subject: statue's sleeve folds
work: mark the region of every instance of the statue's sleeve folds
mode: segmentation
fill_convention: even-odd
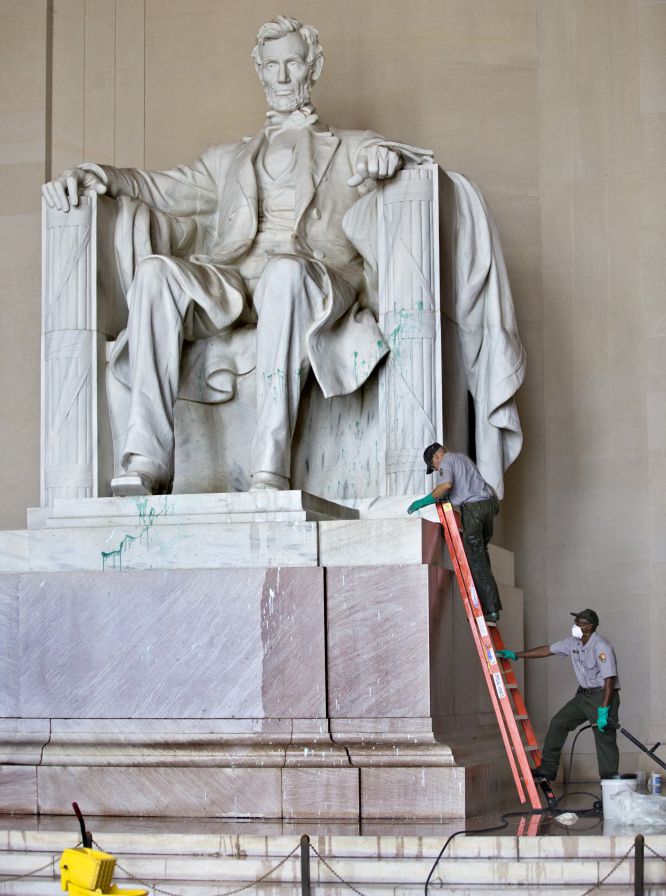
[[[114,198],[126,196],[140,200],[151,208],[165,212],[175,217],[184,217],[211,214],[217,207],[217,191],[214,148],[210,148],[191,165],[180,165],[166,171],[146,171],[134,168],[116,168],[112,166],[86,163],[81,166],[98,174],[106,182],[108,195]]]

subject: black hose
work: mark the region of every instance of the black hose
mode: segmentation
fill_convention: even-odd
[[[515,817],[533,816],[537,815],[552,816],[563,813],[569,810],[551,809],[534,809],[530,811],[520,811],[505,813],[500,816],[501,820],[500,824],[489,827],[477,829],[462,829],[451,834],[440,851],[428,875],[425,885],[424,894],[428,896],[428,888],[433,875],[450,842],[457,836],[461,834],[484,834],[505,829],[508,825],[510,818]],[[591,809],[583,810],[577,810],[576,814],[580,817],[586,818],[593,817],[601,817],[601,802],[592,794],[586,794],[596,799]]]

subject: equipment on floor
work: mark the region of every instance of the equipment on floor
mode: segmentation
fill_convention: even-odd
[[[511,664],[508,660],[498,658],[495,651],[506,649],[497,623],[486,623],[460,535],[458,521],[449,499],[445,499],[436,505],[439,518],[442,525],[460,592],[513,776],[520,801],[524,802],[528,799],[533,809],[541,810],[542,806],[528,757],[529,753],[535,767],[540,764],[541,756],[532,725]],[[544,791],[549,810],[558,804],[548,785],[549,794]]]
[[[656,750],[661,746],[661,742],[657,742],[652,748],[649,748],[626,729],[617,722],[610,720],[608,721],[609,727],[615,728],[640,749],[662,768],[666,770],[666,763],[658,757],[656,755]]]
[[[61,889],[75,896],[136,896],[147,896],[149,890],[133,888],[121,888],[111,883],[116,863],[115,856],[92,848],[92,834],[86,830],[83,816],[77,804],[73,802],[73,807],[81,828],[83,847],[64,850],[60,859]]]

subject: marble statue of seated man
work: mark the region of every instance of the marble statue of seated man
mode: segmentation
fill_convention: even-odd
[[[193,165],[154,172],[87,163],[67,171],[42,189],[49,206],[65,211],[77,204],[79,191],[92,190],[122,200],[140,201],[153,212],[182,223],[182,233],[192,235],[190,254],[161,251],[155,241],[136,262],[127,293],[128,327],[116,343],[111,360],[111,371],[130,389],[129,414],[122,458],[123,473],[111,482],[117,495],[161,493],[169,490],[174,474],[174,404],[178,395],[183,346],[221,334],[227,355],[220,364],[233,374],[256,370],[256,432],[248,437],[252,489],[289,489],[291,442],[297,422],[301,392],[311,370],[327,398],[358,390],[389,349],[371,310],[358,301],[363,279],[363,260],[343,232],[342,218],[363,192],[365,182],[390,178],[400,169],[406,148],[391,144],[375,132],[329,129],[309,101],[311,89],[321,74],[324,59],[316,30],[280,15],[260,28],[252,56],[270,107],[261,130],[253,138],[208,148]]]

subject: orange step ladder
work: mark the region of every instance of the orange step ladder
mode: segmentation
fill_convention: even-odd
[[[449,501],[444,501],[436,505],[471,630],[520,800],[523,804],[528,798],[533,809],[541,809],[541,803],[531,771],[528,754],[532,757],[534,768],[540,764],[541,756],[533,728],[510,661],[498,658],[495,651],[505,649],[499,628],[493,623],[486,623],[460,535],[457,518]]]

